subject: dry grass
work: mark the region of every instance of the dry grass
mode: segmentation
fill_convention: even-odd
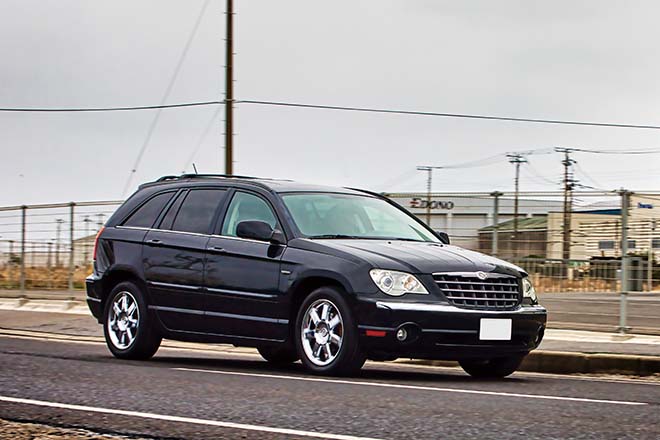
[[[38,290],[51,289],[55,290],[68,289],[68,280],[69,274],[68,267],[54,267],[50,268],[40,267],[26,267],[26,289]],[[11,289],[18,289],[20,280],[20,267],[0,267],[0,288]],[[85,267],[75,267],[73,276],[74,289],[85,289],[85,279],[92,271],[92,265]]]

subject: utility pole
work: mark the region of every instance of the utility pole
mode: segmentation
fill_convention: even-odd
[[[571,173],[571,166],[576,162],[570,158],[571,149],[567,148],[556,148],[556,151],[564,154],[564,158],[562,162],[564,169],[564,176],[563,180],[564,190],[563,215],[563,233],[562,258],[566,260],[570,259],[571,233],[572,192],[575,182]]]
[[[513,238],[514,250],[517,251],[518,247],[518,232],[519,210],[519,191],[520,169],[520,165],[527,162],[523,155],[518,153],[511,153],[507,155],[509,162],[515,165],[514,192],[514,209],[513,230],[514,228]],[[517,252],[514,252],[514,255],[517,256]]]
[[[60,266],[60,243],[61,229],[62,225],[64,222],[64,220],[59,218],[55,220],[56,224],[56,240],[55,261],[55,266],[58,267]]]
[[[426,208],[427,212],[426,215],[427,219],[426,222],[429,227],[431,227],[431,205],[432,183],[432,177],[433,167],[429,166],[418,166],[417,169],[419,171],[427,171],[427,204]]]
[[[226,21],[226,73],[225,112],[225,174],[229,175],[233,175],[233,82],[233,0],[227,0]]]
[[[492,195],[494,203],[493,208],[493,229],[491,245],[492,245],[491,254],[497,257],[498,253],[498,240],[499,216],[499,199],[503,194],[500,192],[496,191],[490,194]]]

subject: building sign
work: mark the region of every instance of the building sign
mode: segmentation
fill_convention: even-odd
[[[410,208],[416,208],[427,209],[429,208],[433,210],[435,209],[450,210],[454,208],[454,202],[450,201],[439,201],[433,200],[429,201],[425,199],[415,197],[410,200],[409,205]]]

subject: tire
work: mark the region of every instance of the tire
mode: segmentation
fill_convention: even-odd
[[[105,340],[109,349],[114,356],[122,359],[145,360],[151,358],[159,348],[162,338],[156,329],[152,325],[144,295],[141,289],[132,282],[121,282],[112,289],[105,306],[103,324]]]
[[[282,346],[264,346],[257,349],[260,355],[267,361],[275,365],[287,365],[296,362],[299,358],[296,350],[294,347]]]
[[[312,292],[303,302],[298,312],[294,334],[298,354],[304,366],[310,371],[316,374],[331,375],[351,375],[360,370],[366,360],[366,355],[360,350],[357,325],[350,308],[344,296],[337,290],[331,287],[322,287]]]
[[[477,378],[503,378],[512,374],[517,370],[525,356],[517,356],[478,360],[465,360],[459,361],[460,366],[471,376]]]

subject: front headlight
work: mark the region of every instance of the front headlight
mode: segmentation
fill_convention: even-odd
[[[528,298],[530,299],[532,304],[537,304],[538,300],[535,289],[529,278],[523,278],[522,282],[523,290],[523,298]]]
[[[402,272],[377,269],[373,269],[369,272],[371,277],[374,282],[383,293],[393,296],[400,296],[407,293],[422,294],[428,294],[428,292],[418,279],[414,276],[410,274]]]

